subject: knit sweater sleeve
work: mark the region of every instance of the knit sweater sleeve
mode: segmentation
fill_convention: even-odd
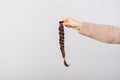
[[[94,39],[99,41],[111,44],[120,44],[120,28],[118,27],[113,26],[109,25],[105,25],[97,24],[92,23],[82,22],[82,24],[80,28],[79,33],[86,36]]]

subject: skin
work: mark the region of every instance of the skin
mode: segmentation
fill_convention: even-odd
[[[68,28],[71,28],[76,30],[80,30],[80,25],[81,27],[82,23],[77,21],[74,19],[70,17],[66,18],[62,20],[64,22],[62,23],[63,25],[64,26]]]

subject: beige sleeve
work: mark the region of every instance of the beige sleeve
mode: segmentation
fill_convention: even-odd
[[[120,44],[120,28],[118,27],[114,27],[110,25],[106,25],[96,24],[92,23],[82,22],[82,24],[80,28],[79,33],[94,39],[100,41],[107,43],[114,44]]]

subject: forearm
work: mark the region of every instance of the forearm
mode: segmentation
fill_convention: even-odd
[[[93,24],[93,23],[82,22],[77,26],[77,30],[79,30],[79,33],[91,38],[93,38],[93,39],[107,43],[114,44],[120,44],[120,28],[119,27],[115,27],[108,25]]]

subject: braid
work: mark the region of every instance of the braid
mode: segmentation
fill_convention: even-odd
[[[62,26],[63,21],[60,21],[59,24],[59,40],[60,48],[62,55],[62,56],[64,60],[64,64],[66,67],[70,67],[69,66],[66,61],[65,55],[64,42],[64,29],[63,24]]]

